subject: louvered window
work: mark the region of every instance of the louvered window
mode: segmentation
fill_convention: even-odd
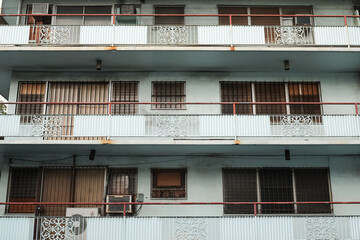
[[[155,19],[155,25],[184,25],[184,16],[160,16],[156,16]],[[155,14],[184,14],[184,6],[156,6],[155,9]]]
[[[255,85],[255,96],[256,102],[286,102],[285,91],[285,83],[267,82],[256,82]],[[256,108],[256,114],[286,114],[286,106],[284,105],[257,105]]]
[[[10,174],[11,177],[10,182],[10,187],[9,202],[36,202],[37,198],[36,197],[37,192],[38,172],[38,168],[12,168]],[[35,205],[11,205],[8,209],[8,213],[34,213],[35,209]]]
[[[133,103],[139,102],[138,95],[138,82],[114,82],[112,85],[112,94],[111,101],[114,102],[135,102]],[[116,105],[112,105],[112,114],[124,114],[122,115],[137,114],[138,112],[138,105],[136,104],[128,104],[126,105],[122,104],[118,105],[114,104]]]
[[[45,82],[20,82],[19,85],[18,100],[16,101],[21,102],[45,102],[45,93],[46,87]],[[29,114],[43,114],[44,112],[44,105],[40,104],[20,104],[18,105],[17,106],[16,113],[24,115]]]
[[[305,82],[301,82],[303,83],[289,83],[288,85],[289,97],[289,101],[292,102],[320,102],[320,98],[319,83]],[[321,106],[319,105],[290,105],[290,113],[293,114],[321,114]]]
[[[176,102],[185,102],[185,82],[172,81],[168,81],[164,82],[157,81],[152,83],[152,102],[163,102],[167,103]],[[186,105],[182,104],[155,104],[151,106],[153,107],[151,108],[165,109],[184,109]]]
[[[281,168],[277,169],[267,168],[262,169],[223,169],[223,178],[224,200],[226,202],[295,202],[330,201],[330,187],[328,175],[328,169],[299,169]],[[331,213],[331,204],[262,204],[257,206],[257,213],[264,214],[319,213]],[[226,205],[224,208],[224,214],[253,214],[254,210],[253,205]]]
[[[221,14],[247,14],[247,7],[227,6],[219,6],[218,9],[218,13]],[[248,17],[238,17],[234,16],[233,18],[232,16],[232,25],[248,25]],[[229,17],[219,17],[219,25],[230,25],[230,21]]]

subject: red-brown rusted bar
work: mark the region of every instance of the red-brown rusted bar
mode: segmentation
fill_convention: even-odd
[[[254,216],[257,216],[257,205],[258,204],[254,203]]]

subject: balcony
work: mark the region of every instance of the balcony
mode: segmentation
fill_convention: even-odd
[[[345,18],[345,23],[338,26],[309,25],[279,26],[242,26],[230,24],[233,17],[264,17],[268,15],[250,15],[244,14],[228,15],[224,14],[218,15],[198,15],[178,14],[174,15],[201,21],[205,17],[210,18],[229,17],[230,25],[184,25],[180,26],[164,25],[115,25],[115,18],[123,16],[119,14],[96,14],[100,17],[113,17],[113,24],[105,26],[42,25],[0,26],[0,45],[58,46],[111,46],[142,45],[149,46],[156,45],[179,46],[297,46],[344,46],[355,47],[360,46],[360,27],[348,25],[347,19],[351,20],[358,16],[316,15],[303,15],[308,18],[332,18],[341,22]],[[172,16],[172,14],[127,14],[138,18],[149,18],[161,16]],[[13,14],[6,17],[35,16],[30,14]],[[279,17],[298,17],[301,15],[275,15]],[[49,17],[68,16],[65,14],[49,14]],[[87,14],[77,14],[82,17]]]
[[[134,138],[139,139],[170,138],[175,139],[212,139],[267,138],[316,139],[320,138],[337,139],[349,138],[357,139],[360,135],[360,120],[357,109],[357,103],[311,103],[307,102],[285,103],[267,103],[263,102],[253,103],[161,103],[113,103],[47,103],[51,105],[59,105],[67,107],[71,105],[82,106],[93,112],[102,112],[102,114],[89,114],[85,115],[77,114],[20,114],[0,115],[0,135],[9,141],[25,139],[40,140],[114,140]],[[345,105],[342,109],[347,111],[355,106],[354,114],[272,114],[250,115],[240,115],[235,112],[231,115],[221,114],[196,114],[196,109],[201,112],[200,107],[206,105],[211,105],[209,111],[214,112],[219,111],[220,105],[232,105],[234,110],[240,105],[253,105],[254,110],[257,105],[273,106],[319,105],[329,109],[334,106]],[[144,114],[140,112],[148,112],[145,107],[153,105],[174,105],[179,104],[186,105],[189,109],[172,110],[169,114],[158,109],[148,109],[162,113]],[[133,109],[139,109],[140,113],[132,115],[119,115],[111,111],[117,107]],[[39,109],[44,109],[39,106],[46,103],[9,103],[7,104],[30,105]],[[175,114],[174,111],[189,111],[191,107],[191,113]],[[103,115],[104,111],[110,112]]]
[[[108,217],[86,216],[48,217],[0,216],[0,229],[3,239],[12,240],[26,240],[33,239],[37,240],[54,239],[97,239],[131,239],[135,240],[148,239],[164,240],[169,239],[178,239],[217,240],[221,239],[232,240],[244,239],[249,240],[254,239],[274,239],[278,240],[305,239],[348,239],[355,240],[360,238],[360,217],[356,215],[339,216],[330,214],[326,215],[302,215],[298,216],[292,215],[278,216],[274,215],[240,216],[190,216],[186,217],[182,216],[175,217],[171,216],[166,217],[152,216],[140,217],[116,216]],[[188,203],[194,207],[201,208],[198,204],[208,205],[215,204],[221,205],[227,203]],[[358,204],[358,202],[345,202],[340,204]],[[245,204],[243,203],[228,203],[232,204]],[[141,203],[146,207],[147,203]],[[172,203],[175,205],[184,203]]]

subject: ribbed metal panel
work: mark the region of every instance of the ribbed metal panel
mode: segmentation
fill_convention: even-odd
[[[0,26],[0,45],[3,44],[28,44],[29,40],[30,28],[30,26]]]
[[[360,45],[360,28],[358,27],[348,27],[349,37],[350,46],[351,45]]]
[[[233,34],[233,44],[265,44],[265,35],[264,26],[233,26],[233,30],[232,28]]]
[[[200,136],[235,136],[235,131],[237,136],[270,136],[270,117],[268,116],[245,115],[241,116],[236,116],[236,127],[235,124],[234,116],[218,115],[210,115],[208,116],[199,116],[200,120],[199,121],[200,132]]]
[[[33,239],[34,222],[34,218],[18,217],[4,217],[0,218],[0,240],[28,240]]]
[[[346,27],[314,27],[314,32],[315,44],[318,45],[347,45],[348,43]]]
[[[104,115],[94,116],[87,116],[74,116],[74,126],[73,135],[76,136],[145,136],[145,117],[140,115],[132,116],[110,116]]]
[[[101,239],[114,240],[141,240],[145,239],[150,240],[157,240],[162,239],[162,222],[160,218],[125,218],[127,219],[119,218],[87,218],[87,231],[86,229],[87,240],[97,240]]]
[[[360,239],[360,217],[350,217],[349,220],[349,224],[351,239]]]
[[[147,44],[147,26],[80,26],[80,44],[104,44],[108,45],[113,44]]]
[[[199,26],[198,29],[198,44],[230,44],[231,35],[229,26]]]
[[[17,136],[19,135],[20,121],[20,116],[18,115],[0,115],[0,136]]]
[[[324,116],[323,118],[324,130],[324,136],[359,136],[359,120],[357,116]]]

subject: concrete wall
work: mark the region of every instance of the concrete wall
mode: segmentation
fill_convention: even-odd
[[[18,81],[23,81],[139,81],[139,102],[151,102],[151,81],[186,81],[186,102],[221,102],[219,81],[250,81],[301,82],[305,81],[320,82],[321,88],[321,96],[323,102],[360,102],[360,83],[358,74],[331,74],[317,73],[309,74],[267,73],[220,72],[215,73],[199,72],[103,72],[99,73],[91,72],[14,72],[10,87],[10,96],[9,101],[16,101]],[[188,105],[185,110],[152,110],[150,105],[140,106],[139,113],[144,114],[156,114],[160,113],[179,114],[215,114],[220,113],[220,107],[215,105]],[[333,106],[324,106],[324,114],[355,114],[354,106],[335,105]],[[9,106],[8,113],[14,113],[14,106]]]
[[[102,166],[124,168],[138,168],[138,193],[144,193],[145,197],[145,202],[211,202],[219,202],[223,201],[222,174],[222,168],[239,167],[249,168],[260,167],[291,167],[295,168],[312,167],[328,167],[330,171],[330,182],[332,190],[332,197],[334,201],[360,201],[360,193],[359,189],[360,175],[360,157],[354,157],[320,156],[292,157],[290,161],[286,161],[281,157],[218,156],[163,156],[135,157],[97,156],[94,161],[89,161],[87,156],[79,156],[77,159],[77,166]],[[154,200],[150,198],[151,182],[151,168],[187,168],[187,199],[183,200]],[[223,214],[223,210],[222,206],[143,206],[140,216],[151,216],[155,215],[164,216],[218,216]],[[16,156],[13,157],[11,166],[56,166],[71,165],[71,159],[62,162],[50,160],[62,158],[64,156],[41,157],[31,156],[20,156],[17,158],[28,159],[36,159],[37,162],[25,162],[20,160],[16,160]],[[360,206],[355,205],[336,205],[333,212],[338,215],[347,214],[351,215],[355,214],[360,215]],[[5,200],[8,175],[8,164],[3,165],[0,186],[0,201]]]
[[[233,0],[217,1],[211,0],[206,2],[199,0],[195,1],[187,0],[180,0],[175,2],[169,3],[169,1],[161,0],[150,0],[142,4],[141,11],[144,14],[149,14],[154,13],[154,5],[185,5],[185,14],[218,14],[217,5],[224,5],[263,6],[313,6],[313,10],[314,14],[323,15],[352,15],[354,12],[354,5],[359,4],[358,1],[345,0],[341,1],[335,0],[319,0],[315,1],[307,0],[300,1],[290,0],[280,0],[271,2],[264,0],[259,0],[255,1],[247,0],[241,2]],[[139,4],[139,2],[130,0],[122,1],[121,2],[110,0],[106,0],[98,1],[94,0],[80,1],[74,1],[70,2],[65,0],[56,1],[58,0],[37,0],[36,2],[41,2],[50,3],[56,5],[67,5],[71,4],[75,5],[108,4],[106,5],[119,4],[129,4],[134,3]],[[217,24],[219,19],[215,18],[205,17],[200,19],[196,18],[187,18],[185,24]],[[4,0],[4,13],[17,13],[20,0]],[[318,25],[343,25],[343,19],[331,19],[327,18],[321,19],[319,18],[314,22]],[[22,12],[25,13],[26,5],[33,3],[34,1],[30,0],[25,0],[21,2],[22,8]],[[153,18],[142,18],[142,24],[153,24]],[[9,23],[13,24],[14,20]],[[350,25],[353,21],[349,21]]]

